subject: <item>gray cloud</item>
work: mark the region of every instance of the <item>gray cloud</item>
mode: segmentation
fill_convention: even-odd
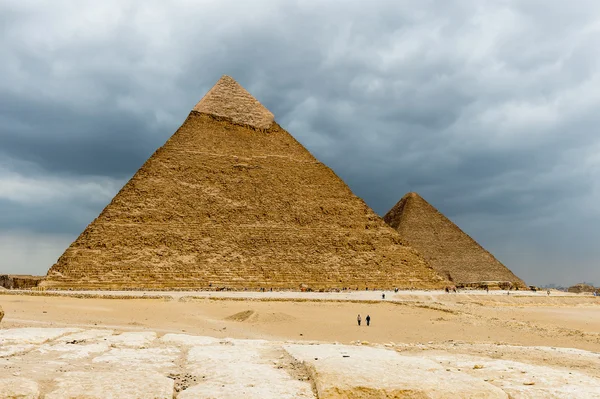
[[[600,284],[599,254],[595,243],[600,237],[598,202],[600,198],[600,139],[597,135],[600,77],[600,26],[596,20],[600,7],[596,1],[579,1],[576,7],[566,7],[562,1],[376,1],[368,6],[358,1],[255,2],[247,4],[231,0],[199,3],[182,1],[167,5],[157,1],[133,1],[27,3],[9,0],[0,4],[0,184],[0,232],[16,243],[43,238],[56,247],[77,236],[151,153],[173,133],[196,102],[223,73],[232,75],[276,114],[276,119],[314,154],[327,164],[381,215],[407,191],[417,191],[466,230],[516,272],[532,283],[595,281]],[[30,272],[43,273],[55,259],[14,255],[0,260],[0,269],[28,268]],[[22,252],[27,245],[12,245]]]

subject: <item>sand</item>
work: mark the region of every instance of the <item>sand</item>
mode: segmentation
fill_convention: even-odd
[[[380,292],[325,293],[239,292],[116,293],[102,292],[68,293],[66,297],[4,291],[0,303],[7,313],[0,326],[0,367],[7,372],[0,376],[0,397],[59,398],[77,397],[102,398],[110,395],[121,398],[232,398],[236,397],[331,398],[427,397],[432,398],[592,398],[600,396],[600,298],[582,295],[508,294],[500,292],[450,294],[420,291],[388,293],[383,301]],[[356,325],[356,314],[371,315],[371,327]]]
[[[172,293],[164,299],[124,299],[80,298],[16,295],[0,295],[0,304],[7,312],[1,328],[36,326],[41,327],[58,327],[107,328],[121,330],[147,330],[223,337],[280,340],[288,339],[330,342],[348,342],[358,340],[376,343],[414,343],[439,342],[451,340],[478,343],[501,343],[532,346],[555,346],[600,351],[600,298],[577,295],[553,296],[524,294],[507,296],[501,293],[465,293],[453,294],[419,292],[387,293],[387,300],[382,300],[379,292],[345,294],[277,293],[214,293]],[[356,316],[360,313],[365,318],[368,313],[373,320],[369,328],[356,326]],[[257,299],[282,299],[287,296],[286,301]],[[241,298],[248,295],[253,300]],[[309,301],[310,297],[321,301]],[[144,293],[129,293],[140,296]]]

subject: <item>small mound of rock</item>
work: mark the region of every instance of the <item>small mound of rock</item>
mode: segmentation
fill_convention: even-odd
[[[271,312],[259,313],[253,310],[247,310],[240,312],[236,313],[225,318],[225,320],[231,321],[244,322],[255,322],[270,323],[277,322],[290,321],[296,318],[286,313],[278,312]]]
[[[256,313],[252,310],[246,310],[248,311],[244,311],[236,313],[225,318],[225,320],[233,321],[237,321],[241,322],[246,321],[252,316]]]

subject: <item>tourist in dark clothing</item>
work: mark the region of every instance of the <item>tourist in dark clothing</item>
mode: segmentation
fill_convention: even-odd
[[[361,324],[361,319],[362,321],[360,314],[358,314],[357,319],[358,326],[362,325]]]
[[[370,324],[370,319],[371,321],[370,315],[367,315],[366,320],[367,326],[371,325]]]

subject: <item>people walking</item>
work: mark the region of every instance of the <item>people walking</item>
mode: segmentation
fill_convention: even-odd
[[[362,325],[361,324],[362,319],[360,315],[361,314],[358,314],[357,319],[358,326]]]
[[[365,321],[366,319],[367,326],[370,326],[370,319],[371,321],[370,315],[367,315]]]

